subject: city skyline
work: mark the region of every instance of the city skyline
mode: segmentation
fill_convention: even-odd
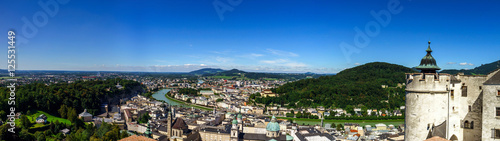
[[[38,1],[10,1],[0,9],[2,19],[9,19],[0,24],[4,31],[15,30],[17,35],[17,65],[19,70],[56,70],[186,72],[204,68],[237,69],[256,72],[297,72],[336,73],[344,69],[375,61],[392,63],[412,67],[418,66],[427,48],[427,40],[431,41],[432,54],[442,69],[471,69],[480,65],[500,60],[496,52],[500,51],[499,31],[500,13],[495,6],[496,1],[481,1],[472,3],[464,1],[444,2],[403,0],[397,1],[317,1],[313,2],[267,1],[238,1],[231,3],[222,0],[198,1],[137,2],[123,1],[50,1]],[[359,29],[368,41],[359,43],[358,37],[363,37],[357,29]],[[26,30],[26,23],[32,24],[36,32]],[[2,54],[0,60],[7,63],[7,54]],[[3,39],[7,38],[7,34],[0,34]],[[384,17],[383,13],[388,13],[390,18]],[[50,4],[48,13],[45,4]],[[350,46],[346,52],[346,43]],[[6,63],[0,69],[6,69]]]

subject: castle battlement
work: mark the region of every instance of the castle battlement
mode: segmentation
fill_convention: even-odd
[[[415,81],[433,82],[434,83],[439,82],[443,82],[448,83],[450,80],[450,74],[446,74],[428,73],[406,73],[406,77],[407,83],[408,84]]]
[[[406,73],[406,81],[407,91],[420,92],[447,92],[448,85],[450,84],[451,75],[447,74],[429,73]]]

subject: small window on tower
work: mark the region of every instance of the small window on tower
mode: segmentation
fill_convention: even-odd
[[[467,86],[462,86],[462,97],[467,97]]]
[[[479,86],[479,90],[482,90],[482,86]]]
[[[500,107],[496,107],[496,116],[500,116]]]
[[[500,90],[497,91],[497,96],[500,96]]]
[[[471,105],[468,106],[469,112],[471,112]]]
[[[453,98],[454,94],[454,90],[451,90],[450,94]]]

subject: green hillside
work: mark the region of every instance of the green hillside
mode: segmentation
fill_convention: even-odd
[[[202,69],[189,72],[189,74],[201,75],[205,74],[216,73],[226,71],[221,69],[208,68],[204,68]]]
[[[282,94],[280,97],[270,98],[256,98],[254,102],[268,104],[272,103],[284,106],[293,107],[313,107],[317,106],[346,108],[347,106],[358,107],[362,105],[371,108],[387,108],[392,109],[404,105],[404,87],[400,88],[395,87],[399,83],[405,83],[405,73],[416,72],[410,68],[399,65],[380,62],[369,63],[342,71],[336,75],[330,76],[324,76],[314,79],[305,79],[286,84],[276,89],[272,89],[275,93]],[[383,89],[380,85],[387,85],[392,88]],[[388,102],[383,101],[388,100]]]

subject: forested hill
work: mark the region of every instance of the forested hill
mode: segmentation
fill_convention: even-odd
[[[276,98],[258,98],[254,100],[258,103],[266,103],[264,104],[277,103],[283,105],[289,104],[288,107],[305,107],[314,106],[337,107],[344,108],[349,105],[355,107],[361,104],[369,108],[390,108],[392,109],[404,105],[404,88],[392,88],[383,89],[380,85],[387,85],[391,87],[395,87],[399,83],[405,83],[405,73],[416,72],[410,68],[399,65],[380,62],[372,62],[374,63],[369,63],[342,71],[336,75],[330,76],[323,76],[316,79],[305,79],[290,83],[288,83],[276,89],[273,89],[274,92],[282,95]],[[389,100],[389,103],[381,102],[385,100]],[[394,95],[388,96],[389,92]]]
[[[221,69],[216,68],[218,69],[212,68],[205,68],[203,69],[197,70],[189,72],[189,74],[203,75],[204,74],[216,73],[226,71]]]
[[[81,113],[85,108],[90,113],[94,115],[99,114],[100,107],[107,97],[114,97],[119,95],[132,93],[136,87],[141,87],[141,84],[135,81],[120,79],[106,79],[108,80],[85,81],[79,81],[72,83],[62,83],[47,85],[40,83],[36,83],[19,86],[16,87],[16,112],[25,112],[28,110],[40,110],[55,115],[61,115],[62,118],[66,114],[62,114],[60,109],[70,112],[74,112],[76,117],[77,113]],[[6,117],[6,112],[8,113],[10,107],[8,101],[10,90],[6,87],[0,87],[0,112],[1,118],[4,122]],[[117,83],[119,83],[123,88],[117,88]],[[68,107],[68,109],[62,108],[64,107]]]
[[[486,75],[491,72],[499,68],[500,68],[500,60],[490,63],[486,64],[482,64],[482,65],[473,69],[467,70],[463,69],[459,70],[454,69],[446,70],[441,71],[440,73],[456,74],[460,72],[462,72],[466,75]]]

